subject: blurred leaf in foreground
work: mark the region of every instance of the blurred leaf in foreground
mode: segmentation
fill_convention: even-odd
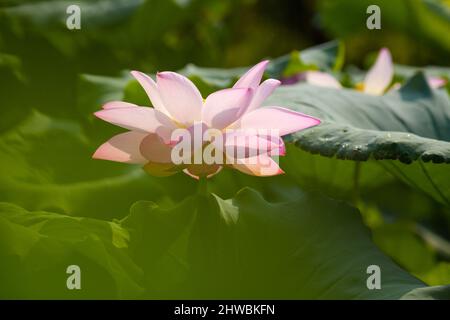
[[[142,272],[130,258],[127,252],[129,239],[129,232],[116,223],[84,218],[78,218],[47,212],[29,212],[12,204],[0,203],[0,257],[1,261],[0,274],[1,283],[0,296],[4,299],[49,299],[136,298],[144,291],[139,282],[142,277]],[[81,290],[69,290],[66,285],[66,281],[69,275],[65,272],[70,265],[78,265],[81,270]]]
[[[417,288],[425,287],[422,283],[402,270],[379,251],[373,243],[356,210],[342,203],[329,200],[314,195],[302,194],[294,200],[279,202],[268,202],[256,191],[244,188],[234,198],[225,200],[217,196],[189,198],[171,209],[163,209],[150,202],[138,202],[131,209],[131,213],[121,224],[130,231],[131,237],[130,247],[137,262],[145,272],[146,298],[235,298],[340,299],[396,299]],[[379,265],[382,271],[382,290],[368,290],[366,285],[368,265]],[[450,292],[448,286],[445,291],[448,298]]]

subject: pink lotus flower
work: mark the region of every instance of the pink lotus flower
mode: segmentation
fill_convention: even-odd
[[[382,48],[373,66],[369,70],[366,75],[363,82],[356,84],[355,89],[371,95],[382,95],[387,91],[388,91],[394,75],[394,67],[390,51],[386,48]],[[297,75],[298,80],[302,80],[314,85],[340,89],[342,86],[337,79],[328,73],[317,71],[307,71],[298,76]],[[446,84],[446,80],[438,77],[427,77],[428,84],[432,88],[440,88]],[[399,83],[395,83],[390,89],[391,90],[399,89],[401,85]]]
[[[269,176],[284,173],[272,157],[285,154],[283,140],[279,137],[319,124],[321,120],[277,106],[260,108],[261,104],[280,84],[279,80],[269,79],[259,84],[269,61],[263,61],[252,68],[239,79],[232,88],[217,91],[203,99],[198,89],[188,78],[173,72],[161,72],[156,75],[156,82],[144,73],[133,71],[131,73],[145,90],[154,108],[138,106],[127,102],[115,101],[106,103],[101,111],[94,113],[98,118],[131,131],[116,135],[97,149],[92,158],[128,163],[143,164],[145,170],[151,174],[161,176],[171,175],[182,170],[187,174],[195,178],[212,176],[225,166],[231,167],[247,174],[259,176]],[[224,162],[198,161],[174,161],[174,155],[181,145],[186,143],[190,146],[181,153],[182,160],[192,160],[213,146],[212,157],[223,156]],[[176,135],[181,131],[195,135],[200,132],[200,144],[195,138]],[[206,139],[202,132],[214,129],[216,134],[214,139]]]

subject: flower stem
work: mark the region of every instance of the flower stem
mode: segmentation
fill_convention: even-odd
[[[361,167],[361,163],[360,161],[356,161],[355,163],[353,179],[353,201],[355,206],[358,207],[358,205],[360,201],[360,179]]]
[[[199,177],[198,184],[198,190],[197,188],[198,195],[205,196],[207,195],[207,178],[205,177]]]

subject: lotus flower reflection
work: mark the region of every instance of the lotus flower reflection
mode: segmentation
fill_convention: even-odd
[[[280,84],[279,80],[269,79],[259,84],[269,61],[263,61],[246,72],[235,84],[232,88],[216,91],[204,99],[195,85],[187,78],[175,72],[161,72],[156,75],[156,82],[146,74],[136,71],[131,72],[144,89],[154,107],[144,107],[125,102],[117,101],[106,103],[101,111],[94,113],[98,118],[131,131],[116,135],[97,149],[92,158],[129,163],[142,164],[148,173],[160,176],[168,176],[181,171],[195,178],[212,176],[221,170],[224,166],[231,167],[247,174],[259,176],[269,176],[284,173],[273,158],[286,153],[281,136],[320,124],[320,120],[279,106],[260,107],[262,103]]]

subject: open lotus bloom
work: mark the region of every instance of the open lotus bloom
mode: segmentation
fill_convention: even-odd
[[[97,149],[93,158],[120,162],[142,164],[148,173],[159,176],[167,176],[182,171],[195,178],[212,176],[225,166],[234,168],[247,174],[261,176],[270,176],[283,173],[274,158],[285,154],[282,136],[317,125],[321,120],[277,106],[261,107],[262,102],[281,84],[278,80],[270,79],[260,83],[268,61],[263,61],[252,68],[241,77],[232,88],[217,91],[203,99],[197,87],[187,78],[175,72],[161,72],[156,75],[156,82],[146,74],[136,71],[131,73],[145,90],[154,108],[139,106],[125,102],[115,101],[105,104],[102,110],[95,113],[98,118],[131,131],[116,135]]]
[[[386,48],[382,48],[379,53],[374,65],[370,68],[365,77],[363,82],[357,84],[355,89],[371,95],[383,95],[386,91],[398,89],[401,85],[397,83],[390,87],[394,74],[394,67],[390,51]],[[298,77],[298,80],[303,80],[314,85],[335,88],[342,88],[342,86],[337,79],[328,73],[317,71],[307,71]],[[446,84],[446,80],[438,77],[427,77],[428,83],[431,88],[440,88]]]

